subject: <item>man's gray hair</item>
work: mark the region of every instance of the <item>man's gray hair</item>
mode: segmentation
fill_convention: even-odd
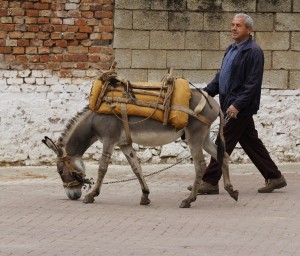
[[[245,22],[246,28],[253,28],[253,19],[248,15],[244,13],[239,13],[235,15],[234,18],[245,18]]]

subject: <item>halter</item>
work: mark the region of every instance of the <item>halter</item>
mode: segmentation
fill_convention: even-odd
[[[68,172],[75,180],[70,182],[67,182],[63,181],[63,187],[66,188],[70,188],[86,184],[87,184],[91,185],[92,183],[89,179],[85,179],[85,173],[81,172],[76,170],[72,164],[71,165],[70,159],[67,155],[65,151],[63,149],[64,153],[62,157],[57,157],[57,161],[63,162],[66,167]]]

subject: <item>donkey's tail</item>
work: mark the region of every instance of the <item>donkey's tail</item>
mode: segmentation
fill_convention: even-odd
[[[219,126],[219,130],[218,135],[216,140],[217,150],[217,160],[219,164],[219,167],[221,167],[223,162],[225,151],[225,139],[223,134],[224,124],[224,117],[222,112],[220,108],[219,115],[220,121]]]

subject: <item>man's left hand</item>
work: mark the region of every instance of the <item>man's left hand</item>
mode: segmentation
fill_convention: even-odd
[[[237,115],[239,111],[232,105],[230,105],[230,106],[227,110],[226,112],[229,117],[232,118],[237,118]]]

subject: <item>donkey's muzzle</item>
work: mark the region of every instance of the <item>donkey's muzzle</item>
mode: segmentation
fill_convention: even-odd
[[[81,196],[82,195],[81,188],[65,188],[66,193],[69,199],[74,200],[78,200]]]

